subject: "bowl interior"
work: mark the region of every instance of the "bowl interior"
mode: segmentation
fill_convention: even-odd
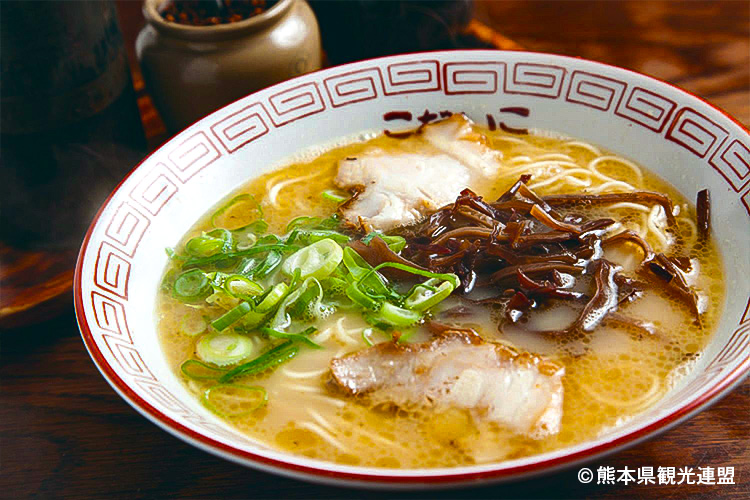
[[[455,51],[407,55],[366,61],[306,75],[243,98],[191,126],[140,164],[112,195],[96,219],[82,249],[76,282],[76,309],[85,342],[100,369],[116,390],[140,411],[172,433],[227,458],[289,474],[345,480],[382,481],[451,481],[477,477],[500,477],[536,471],[625,445],[664,427],[711,400],[747,370],[750,357],[750,263],[750,142],[747,131],[710,105],[671,86],[622,69],[578,59],[525,52]],[[553,131],[592,142],[637,162],[669,181],[691,200],[704,187],[712,191],[713,230],[723,254],[728,289],[723,318],[711,343],[689,374],[654,407],[597,440],[557,452],[496,464],[449,469],[393,470],[348,467],[296,457],[269,449],[238,433],[204,408],[185,390],[165,362],[156,336],[154,307],[159,280],[168,259],[163,248],[174,245],[202,214],[244,182],[288,161],[293,155],[387,128],[415,127],[421,114],[444,111],[463,112],[479,123],[486,123],[488,114],[508,126]],[[411,111],[413,121],[384,121],[384,112]],[[530,111],[525,118],[518,108]]]

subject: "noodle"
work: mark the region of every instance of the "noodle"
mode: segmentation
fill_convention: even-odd
[[[327,431],[316,424],[311,422],[303,422],[298,424],[301,428],[309,430],[319,435],[322,439],[341,451],[346,453],[351,451],[347,448],[337,440]]]
[[[620,398],[615,398],[607,396],[597,391],[589,384],[580,384],[579,387],[590,396],[598,402],[617,408],[626,408],[630,411],[634,412],[646,407],[653,402],[660,396],[661,390],[661,384],[658,378],[651,373],[644,374],[650,379],[651,383],[648,390],[640,396],[625,402]]]
[[[325,342],[331,337],[332,333],[332,329],[330,328],[325,328],[325,329],[314,335],[313,340],[319,343],[323,343]]]
[[[610,205],[610,209],[624,209],[635,210],[641,212],[650,212],[650,208],[644,205],[638,203],[628,202],[621,202]]]
[[[587,187],[591,185],[591,179],[581,180],[574,177],[574,174],[580,174],[588,176],[589,172],[584,169],[575,168],[573,169],[564,171],[558,174],[541,181],[529,184],[529,188],[535,190],[557,183],[555,187],[555,191],[559,190],[560,186],[566,184],[578,187],[582,186]],[[533,164],[528,167],[533,168],[535,164]]]
[[[685,217],[679,217],[675,220],[677,220],[678,226],[685,226],[689,227],[690,234],[689,238],[685,239],[684,232],[684,227],[680,227],[680,233],[683,239],[682,246],[688,248],[692,247],[697,243],[698,235],[698,230],[697,225],[692,219]]]
[[[285,384],[284,386],[285,388],[301,392],[319,394],[323,394],[323,390],[319,387],[315,387],[307,386],[296,384]]]
[[[335,324],[334,333],[334,337],[341,343],[345,345],[357,345],[361,343],[358,338],[364,330],[364,328],[355,329],[349,330],[345,329],[342,324],[346,318],[342,316]],[[356,337],[352,337],[353,334]]]
[[[270,179],[266,185],[269,201],[273,207],[277,209],[281,208],[277,201],[277,196],[281,190],[291,185],[315,178],[324,173],[323,171],[319,171],[303,177],[289,179],[275,183],[275,178]]]
[[[304,379],[309,378],[318,377],[324,374],[328,370],[323,369],[305,372],[296,372],[289,369],[285,367],[280,370],[285,376],[296,379]]]
[[[344,401],[320,394],[312,394],[311,396],[320,401],[328,403],[339,408],[342,408],[346,406],[346,404]]]
[[[627,191],[633,191],[634,189],[631,185],[625,182],[614,180],[610,180],[600,185],[595,187],[588,190],[589,193],[593,194],[607,192],[617,192],[617,188]]]
[[[361,428],[357,428],[356,431],[359,434],[367,437],[373,441],[377,441],[382,443],[391,448],[400,448],[402,449],[405,448],[394,441],[381,436],[371,432],[366,431],[366,430]]]
[[[599,164],[608,161],[613,161],[625,166],[629,168],[636,176],[639,184],[643,179],[643,175],[640,168],[638,166],[631,162],[622,158],[614,156],[601,156],[589,162],[588,168],[597,174],[604,177],[604,175],[599,172],[597,168]]]
[[[348,453],[350,450],[345,447],[335,438],[336,430],[319,414],[313,410],[309,409],[306,411],[320,426],[317,432],[327,440],[330,443],[342,451]]]
[[[523,156],[518,156],[510,159],[505,163],[512,164],[527,163],[532,161],[532,160],[529,156],[525,156],[521,155]]]
[[[559,160],[573,163],[576,161],[568,155],[559,153],[547,153],[549,154],[544,154],[540,156],[535,159],[536,161],[555,160]]]
[[[515,143],[523,145],[528,145],[527,142],[522,139],[512,136],[497,136],[493,138],[495,141],[499,141],[497,140],[508,142]]]
[[[659,242],[661,249],[666,250],[671,244],[670,238],[665,233],[666,218],[662,207],[656,204],[651,210],[648,216],[648,230],[656,237]]]
[[[577,147],[588,151],[597,156],[601,154],[600,150],[594,146],[589,144],[578,141],[569,141],[562,146],[567,147]]]

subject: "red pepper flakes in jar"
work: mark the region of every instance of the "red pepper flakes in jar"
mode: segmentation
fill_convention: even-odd
[[[162,17],[165,21],[179,24],[195,26],[211,26],[238,22],[259,15],[273,6],[276,0],[170,0],[159,9]]]

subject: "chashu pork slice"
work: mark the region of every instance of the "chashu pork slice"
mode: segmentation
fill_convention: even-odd
[[[528,353],[519,353],[503,345],[485,341],[475,333],[463,330],[446,332],[429,342],[415,344],[383,343],[331,361],[331,384],[346,395],[363,397],[372,405],[392,405],[408,410],[416,407],[431,408],[456,408],[469,410],[475,419],[493,421],[513,431],[537,439],[559,432],[562,414],[564,368],[553,362]]]
[[[388,153],[378,149],[373,149],[357,158],[340,161],[336,184],[340,187],[356,187],[360,192],[353,201],[347,204],[343,212],[349,222],[369,232],[373,230],[386,231],[395,227],[416,223],[428,214],[455,200],[461,189],[469,184],[470,177],[466,168],[451,157],[442,154]],[[456,186],[462,186],[456,192]]]
[[[431,146],[452,157],[466,166],[477,177],[483,177],[490,178],[495,175],[502,159],[502,153],[489,147],[487,137],[480,133],[473,130],[471,120],[461,114],[454,114],[449,118],[437,123],[423,126],[419,130],[420,134]]]
[[[341,210],[348,222],[369,232],[373,230],[387,231],[396,227],[413,224],[442,207],[453,202],[462,190],[468,187],[480,191],[486,182],[494,177],[500,165],[501,154],[487,146],[487,140],[485,136],[473,130],[469,119],[462,115],[454,115],[445,120],[420,127],[416,133],[401,141],[404,151],[385,151],[379,148],[369,148],[358,156],[340,161],[335,184],[340,188],[355,189],[359,194]]]

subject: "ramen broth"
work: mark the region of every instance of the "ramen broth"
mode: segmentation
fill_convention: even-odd
[[[236,383],[263,387],[267,391],[268,403],[252,413],[227,420],[249,438],[270,447],[309,457],[343,464],[395,468],[444,467],[485,463],[529,456],[574,445],[601,435],[653,405],[685,374],[704,349],[719,318],[724,291],[721,260],[712,241],[698,238],[695,208],[670,185],[641,167],[584,142],[541,135],[517,135],[477,128],[489,138],[490,147],[502,153],[502,166],[494,182],[475,190],[487,200],[495,200],[523,174],[533,175],[527,185],[540,195],[578,193],[605,193],[638,190],[665,193],[679,209],[676,230],[668,231],[659,206],[627,202],[584,209],[587,218],[609,217],[641,235],[659,253],[679,246],[693,260],[689,284],[699,293],[704,310],[699,327],[689,307],[662,291],[648,288],[640,299],[620,306],[620,313],[652,323],[659,334],[650,336],[612,324],[601,324],[592,332],[557,338],[528,331],[504,319],[494,308],[470,304],[454,293],[433,310],[434,317],[460,306],[461,314],[449,315],[451,324],[475,329],[484,339],[547,357],[565,367],[563,411],[560,432],[538,440],[513,432],[496,423],[471,418],[467,410],[372,408],[362,399],[346,397],[328,386],[330,359],[367,348],[372,343],[389,342],[391,334],[369,325],[358,312],[337,312],[314,323],[318,331],[309,337],[323,349],[302,348],[296,357],[270,371],[237,379]],[[410,149],[414,143],[382,135],[314,154],[248,182],[237,191],[253,195],[263,208],[269,233],[284,234],[287,222],[300,215],[329,217],[338,205],[321,197],[321,193],[333,189],[338,162],[375,146],[392,153]],[[199,398],[215,382],[184,377],[179,368],[186,359],[194,358],[198,338],[180,334],[180,322],[196,309],[162,293],[157,306],[160,337],[166,358],[189,391]],[[578,311],[562,302],[530,316],[530,330],[561,329],[573,321]],[[623,267],[623,273],[633,272],[643,256],[633,245],[620,245],[605,249],[605,257]],[[239,227],[255,219],[253,210],[237,211],[220,215],[227,226]],[[208,215],[191,229],[182,243],[213,228]],[[419,327],[407,342],[425,342],[432,337],[426,328]]]

